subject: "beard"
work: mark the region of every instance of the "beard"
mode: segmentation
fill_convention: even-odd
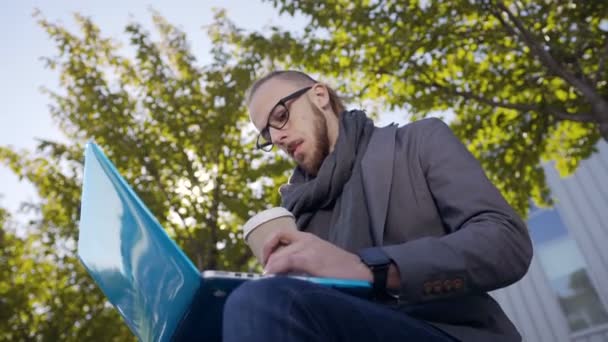
[[[313,149],[309,157],[300,164],[300,166],[308,175],[316,176],[323,162],[329,153],[330,145],[328,134],[327,121],[322,111],[311,103],[314,116],[314,127],[315,131],[314,136],[315,140]]]

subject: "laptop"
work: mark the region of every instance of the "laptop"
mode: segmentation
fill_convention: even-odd
[[[77,250],[79,259],[109,301],[118,311],[132,332],[142,341],[221,341],[222,314],[224,302],[231,291],[246,281],[254,281],[268,276],[259,274],[213,270],[199,271],[192,262],[168,235],[146,206],[120,174],[112,163],[93,141],[86,144],[78,244]],[[368,281],[299,276],[289,276],[335,288],[353,295],[369,298],[371,294],[371,285]]]

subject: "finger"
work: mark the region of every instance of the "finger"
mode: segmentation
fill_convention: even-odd
[[[306,260],[305,253],[300,252],[296,252],[275,258],[274,256],[270,259],[265,269],[266,273],[273,274],[279,274],[291,272],[302,272],[309,273],[306,266],[307,264]]]
[[[265,271],[270,272],[266,268],[271,263],[275,260],[283,259],[287,258],[291,255],[296,254],[306,249],[306,244],[303,240],[299,240],[286,245],[282,245],[284,246],[279,245],[268,257],[265,264]]]
[[[284,238],[280,231],[273,235],[264,243],[262,251],[262,263],[264,266],[267,262],[271,254],[273,254],[281,245],[285,245],[290,244],[288,240]]]
[[[276,249],[276,248],[282,244],[289,244],[297,240],[297,235],[298,231],[288,230],[280,230],[273,234],[264,244],[262,251],[262,256],[263,266],[267,263],[268,258]]]
[[[275,234],[270,237],[264,244],[262,250],[262,265],[266,265],[269,257],[276,249],[281,243],[281,239],[280,234]]]

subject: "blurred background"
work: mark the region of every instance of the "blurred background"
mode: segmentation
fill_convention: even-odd
[[[60,1],[1,2],[0,7],[0,38],[3,43],[0,71],[0,341],[122,341],[134,338],[76,259],[84,143],[94,138],[167,230],[200,269],[258,270],[237,229],[252,213],[279,203],[278,186],[285,182],[292,166],[285,155],[255,151],[255,134],[243,103],[244,93],[253,80],[274,69],[297,68],[338,89],[350,108],[364,108],[379,124],[404,123],[430,116],[443,118],[480,162],[491,180],[528,223],[536,250],[529,274],[519,283],[492,293],[528,341],[608,341],[608,249],[608,148],[608,3],[604,1],[363,1],[331,0],[320,2],[279,0],[269,1]]]

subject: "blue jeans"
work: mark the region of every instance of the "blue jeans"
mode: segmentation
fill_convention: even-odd
[[[223,341],[384,341],[456,341],[450,336],[425,322],[418,320],[384,305],[345,294],[333,289],[300,280],[283,277],[276,277],[247,282],[239,287],[230,295],[225,304],[223,318]]]

